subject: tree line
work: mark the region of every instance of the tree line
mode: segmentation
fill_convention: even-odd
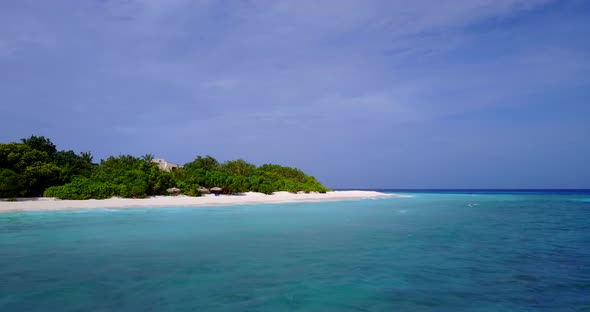
[[[159,169],[157,163],[152,162],[154,157],[150,153],[139,158],[129,155],[113,156],[94,164],[91,152],[76,153],[71,150],[58,150],[51,140],[42,136],[32,136],[17,143],[0,144],[0,198],[33,197],[43,196],[64,199],[103,199],[115,196],[127,198],[142,198],[148,196],[168,194],[167,189],[174,187],[181,189],[181,194],[192,196],[199,196],[198,188],[222,187],[223,193],[230,194],[250,191],[270,194],[277,191],[300,192],[325,192],[329,190],[311,176],[307,175],[299,169],[272,164],[257,166],[240,159],[221,163],[211,156],[197,156],[194,160],[175,170],[168,172]]]

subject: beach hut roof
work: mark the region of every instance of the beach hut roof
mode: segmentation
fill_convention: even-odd
[[[174,187],[172,188],[168,188],[166,191],[169,193],[177,193],[181,191],[179,188]]]
[[[214,187],[209,190],[213,191],[222,191],[222,188],[218,187]]]
[[[209,189],[208,189],[204,187],[199,187],[197,190],[198,192],[203,193],[210,193]]]

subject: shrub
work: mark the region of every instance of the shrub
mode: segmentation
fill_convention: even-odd
[[[117,195],[117,188],[111,184],[90,180],[86,178],[76,178],[71,182],[61,186],[48,187],[43,194],[44,197],[55,197],[61,199],[65,199],[80,200],[93,198],[96,199],[105,199]]]

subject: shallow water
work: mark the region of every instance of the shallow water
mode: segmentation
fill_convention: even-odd
[[[489,193],[477,194],[439,194],[411,193],[413,197],[335,202],[202,208],[114,209],[0,214],[0,311],[393,311],[590,311],[590,203],[588,194]]]

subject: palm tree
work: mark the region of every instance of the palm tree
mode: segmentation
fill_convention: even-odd
[[[154,158],[153,154],[145,154],[145,155],[141,157],[145,162],[150,163],[154,160]]]
[[[86,163],[91,164],[93,160],[93,155],[92,157],[91,152],[82,152],[81,155],[82,160]]]

